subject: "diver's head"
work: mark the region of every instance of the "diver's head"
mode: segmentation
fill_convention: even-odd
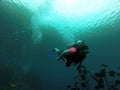
[[[77,39],[76,44],[78,47],[79,48],[82,50],[83,54],[88,54],[89,52],[89,48],[88,47],[85,43],[85,41],[79,40],[78,41]]]

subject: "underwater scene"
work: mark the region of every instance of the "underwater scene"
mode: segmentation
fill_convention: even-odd
[[[120,0],[0,0],[0,90],[120,90]]]

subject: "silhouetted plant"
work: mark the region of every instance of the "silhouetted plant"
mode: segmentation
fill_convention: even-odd
[[[115,71],[110,71],[109,74],[109,76],[114,77],[116,73]]]
[[[76,78],[80,78],[78,82],[74,82],[74,86],[71,88],[69,85],[69,90],[90,90],[88,89],[92,87],[89,86],[91,81],[92,82],[94,83],[94,87],[93,85],[92,90],[120,90],[120,77],[119,79],[120,75],[120,72],[117,72],[113,70],[108,70],[108,68],[107,70],[108,66],[104,64],[101,64],[102,68],[98,71],[92,74],[87,68],[87,67],[82,65],[80,70],[78,70],[79,76],[73,77]],[[120,70],[120,67],[118,67],[119,68]]]

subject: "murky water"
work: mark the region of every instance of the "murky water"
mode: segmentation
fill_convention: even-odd
[[[73,66],[69,68],[66,67],[63,61],[56,61],[57,56],[50,56],[49,54],[53,47],[57,47],[61,49],[66,48],[66,45],[76,40],[80,39],[85,41],[88,45],[90,49],[90,52],[87,57],[83,63],[86,66],[92,71],[94,72],[98,70],[101,64],[107,64],[109,68],[115,69],[119,66],[120,60],[119,54],[120,48],[120,1],[118,0],[113,1],[113,0],[81,0],[82,1],[77,0],[42,0],[40,1],[36,0],[32,1],[28,0],[8,0],[4,1],[1,0],[0,3],[0,60],[1,61],[0,66],[0,90],[11,90],[15,89],[16,90],[66,90],[66,84],[73,84],[74,80],[73,77],[77,75],[78,73],[75,67]],[[69,1],[69,5],[68,2]]]

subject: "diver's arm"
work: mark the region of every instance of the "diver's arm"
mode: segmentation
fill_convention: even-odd
[[[65,56],[69,56],[75,53],[77,52],[75,51],[77,51],[75,47],[71,47],[71,48],[65,50],[61,53],[59,58],[57,59],[59,60],[63,58]]]
[[[70,54],[68,49],[66,50],[64,50],[60,55],[58,59],[58,60],[63,59],[65,55],[69,55]]]

